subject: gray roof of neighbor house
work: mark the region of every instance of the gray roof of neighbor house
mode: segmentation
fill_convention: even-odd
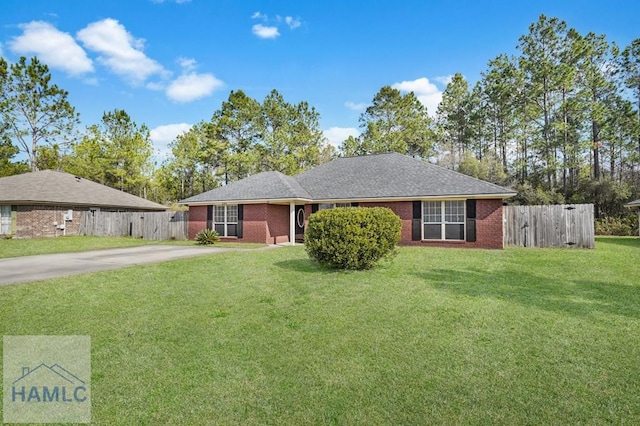
[[[515,191],[397,153],[389,153],[365,156],[338,158],[293,177],[289,177],[277,172],[262,173],[211,191],[180,201],[185,204],[212,202],[288,199],[299,199],[319,202],[323,201],[393,199],[400,199],[428,197],[481,197],[506,198],[516,195]],[[274,174],[289,191],[285,192],[274,185]]]
[[[0,204],[29,205],[55,205],[101,207],[162,211],[167,209],[167,207],[104,185],[66,173],[50,170],[44,170],[0,178]]]
[[[635,209],[636,208],[640,208],[640,199],[632,201],[624,206]]]

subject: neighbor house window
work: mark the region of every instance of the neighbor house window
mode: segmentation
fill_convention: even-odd
[[[464,240],[465,216],[465,202],[461,200],[457,201],[427,201],[423,202],[423,239],[428,240]]]
[[[6,235],[11,234],[11,205],[0,205],[0,235]]]
[[[221,236],[238,236],[238,205],[231,205],[221,206],[214,206],[214,229]]]
[[[326,203],[322,204],[319,204],[318,209],[320,210],[336,208],[345,207],[352,207],[352,203]]]

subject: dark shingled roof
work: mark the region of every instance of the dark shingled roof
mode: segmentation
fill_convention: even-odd
[[[49,170],[34,172],[0,178],[0,204],[29,205],[58,205],[120,208],[125,209],[150,210],[165,211],[167,207],[104,185],[66,173]]]
[[[388,153],[356,157],[338,158],[293,177],[289,177],[277,172],[265,172],[230,184],[181,201],[185,204],[212,202],[266,200],[283,200],[300,199],[312,201],[324,201],[378,199],[395,199],[429,197],[482,196],[486,197],[507,198],[517,194],[513,190],[496,185],[397,153]]]
[[[272,171],[257,174],[249,177],[186,199],[180,202],[186,204],[201,202],[214,201],[233,201],[279,200],[301,199],[310,200],[311,198],[307,192],[293,177],[287,176],[279,172]]]
[[[404,198],[442,196],[473,196],[482,195],[511,196],[517,194],[512,190],[508,189],[397,153],[382,154],[356,157],[339,158],[296,176],[296,180],[310,193],[314,200],[329,200],[383,198]]]

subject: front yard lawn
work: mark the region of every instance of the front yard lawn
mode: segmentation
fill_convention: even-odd
[[[92,421],[101,424],[640,424],[640,281],[638,277],[640,239],[598,237],[596,250],[542,249],[509,249],[501,251],[421,248],[402,248],[395,260],[371,271],[330,272],[309,261],[302,246],[262,251],[233,252],[0,288],[0,329],[3,335],[90,335],[92,340]]]
[[[160,241],[139,239],[127,237],[74,236],[63,236],[65,237],[22,239],[4,239],[0,238],[0,258],[4,258],[24,256],[93,250],[132,247],[153,244],[196,245],[195,241],[177,240],[170,240]],[[263,247],[265,244],[246,244],[222,242],[215,245],[222,247],[233,247],[250,248]]]

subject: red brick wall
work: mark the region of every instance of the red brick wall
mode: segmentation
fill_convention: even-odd
[[[267,235],[267,225],[266,223],[268,210],[267,212],[268,204],[245,204],[243,207],[243,238],[238,240],[239,241],[257,243],[269,243]]]
[[[288,219],[289,205],[285,206],[264,204],[243,204],[243,238],[237,238],[234,237],[222,238],[223,241],[232,241],[273,244],[276,243],[288,242]],[[206,228],[207,224],[207,206],[191,206],[189,210],[189,228],[188,239],[195,239],[197,233],[201,230]]]
[[[401,218],[402,222],[401,240],[400,245],[413,245],[447,247],[459,247],[482,248],[499,249],[503,248],[503,231],[502,200],[498,199],[482,200],[476,200],[476,242],[456,241],[412,241],[412,228],[413,206],[411,201],[381,203],[360,203],[360,206],[367,207],[372,207],[376,206],[389,208]]]
[[[271,244],[289,243],[289,235],[290,229],[289,225],[290,211],[290,205],[267,205],[267,230],[268,228],[267,242]]]
[[[37,205],[32,205],[28,206],[17,206],[16,217],[16,227],[15,238],[27,238],[50,237],[66,235],[78,235],[83,212],[87,211],[88,207],[69,207]],[[64,216],[69,210],[73,210],[73,216],[72,221],[64,221]],[[55,221],[59,226],[64,224],[65,230],[57,229],[54,223]]]
[[[363,207],[387,207],[400,217],[402,222],[401,239],[400,245],[414,245],[444,247],[503,248],[502,200],[476,200],[476,242],[454,241],[412,241],[412,227],[413,205],[412,201],[359,203]],[[243,208],[243,238],[237,241],[273,244],[289,242],[289,205],[254,204],[245,204]],[[206,206],[191,206],[189,212],[189,238],[193,239],[199,230],[206,228]],[[309,203],[305,208],[305,215],[307,219],[311,215],[312,207]],[[236,240],[234,237],[227,240]]]
[[[188,236],[188,238],[192,240],[196,238],[197,233],[207,227],[207,206],[190,206],[189,211]]]

